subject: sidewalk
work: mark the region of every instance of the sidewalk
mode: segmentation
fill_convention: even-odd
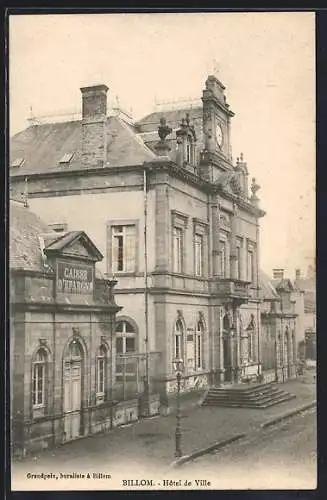
[[[174,459],[174,438],[176,417],[173,413],[164,417],[156,417],[138,422],[127,427],[115,429],[107,434],[90,437],[67,444],[57,449],[47,451],[36,457],[30,457],[18,463],[13,465],[14,472],[52,470],[60,464],[61,469],[80,470],[92,464],[92,467],[116,466],[120,463],[125,465],[134,463],[149,464],[156,468],[167,467]],[[279,384],[282,389],[297,395],[294,399],[267,409],[246,409],[203,407],[196,406],[191,402],[182,411],[181,423],[182,427],[182,447],[183,455],[187,455],[196,450],[213,444],[218,441],[227,439],[238,433],[248,432],[260,427],[263,423],[280,414],[302,406],[316,399],[316,384],[305,384],[298,381],[291,381],[284,384]]]

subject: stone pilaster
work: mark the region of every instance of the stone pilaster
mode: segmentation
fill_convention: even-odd
[[[240,320],[239,311],[236,307],[235,310],[235,317],[234,322],[236,329],[236,361],[235,365],[236,371],[236,380],[238,383],[239,379],[240,371],[241,360],[240,351],[241,347],[240,345],[241,339],[240,324]]]
[[[231,227],[230,250],[230,275],[231,279],[237,279],[237,237],[238,227],[237,212],[237,208],[238,207],[234,206],[234,211],[231,220]]]
[[[212,205],[212,255],[213,265],[212,270],[213,277],[219,277],[221,271],[220,268],[220,211],[219,200],[217,196]]]
[[[169,257],[171,254],[169,246],[170,236],[170,221],[169,196],[168,187],[164,184],[158,184],[155,189],[156,200],[155,201],[156,210],[155,215],[155,232],[156,236],[155,243],[155,252],[156,258],[155,271],[168,271],[169,265]]]

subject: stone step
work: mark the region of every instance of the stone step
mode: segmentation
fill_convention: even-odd
[[[251,393],[247,393],[236,391],[234,392],[230,391],[218,390],[214,390],[210,389],[208,394],[213,395],[218,397],[221,395],[223,395],[230,398],[235,398],[235,397],[239,398],[246,399],[253,397],[260,396],[264,394],[271,394],[279,391],[279,389],[277,388],[269,388],[265,389],[262,389],[250,392]]]
[[[228,396],[230,395],[225,395],[221,394],[221,395],[208,394],[206,399],[209,400],[222,401],[220,400],[227,401],[235,401],[239,402],[248,401],[259,401],[269,399],[280,396],[281,395],[285,393],[282,391],[276,391],[272,393],[268,393],[258,394],[249,398],[243,398],[235,396],[233,397]]]
[[[296,396],[292,394],[285,394],[278,397],[279,398],[274,398],[264,402],[249,402],[251,401],[245,402],[229,402],[225,401],[217,402],[211,401],[213,402],[204,402],[202,406],[213,406],[218,408],[221,407],[244,408],[253,409],[262,409],[270,407],[279,404],[283,403],[295,398]]]
[[[230,386],[212,387],[211,386],[210,391],[219,392],[224,392],[233,394],[237,393],[246,394],[250,394],[257,391],[268,390],[275,387],[272,383],[266,384],[262,383],[264,384],[259,384],[248,386],[249,385],[238,384],[234,386]]]
[[[214,387],[210,388],[202,405],[207,406],[250,408],[263,408],[284,402],[295,397],[295,395],[290,394],[270,383],[268,384],[257,384],[250,388],[244,388],[239,384],[233,387]]]
[[[230,404],[228,403],[243,405],[241,404],[245,404],[258,405],[267,403],[271,401],[290,396],[286,393],[276,393],[276,394],[259,398],[253,399],[244,400],[236,399],[230,400],[232,399],[218,398],[220,399],[209,397],[205,400],[209,404],[218,404],[223,403]]]

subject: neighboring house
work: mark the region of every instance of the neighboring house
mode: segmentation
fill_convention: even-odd
[[[302,294],[303,298],[303,305],[301,337],[299,340],[301,344],[303,352],[303,356],[307,359],[316,359],[316,283],[316,278],[315,269],[313,266],[309,266],[306,277],[301,276],[300,268],[296,270],[296,277],[294,283],[295,287],[299,294]]]
[[[182,390],[186,391],[225,381],[232,382],[261,372],[260,344],[259,249],[259,221],[265,214],[259,207],[258,186],[253,178],[249,194],[247,165],[242,156],[234,163],[231,157],[230,129],[233,113],[226,101],[225,88],[215,76],[206,79],[201,106],[150,114],[136,123],[116,112],[108,116],[107,101],[108,88],[104,85],[82,88],[82,120],[62,123],[34,124],[13,137],[11,143],[11,190],[28,195],[30,206],[57,230],[64,226],[85,231],[106,256],[99,266],[101,272],[119,280],[115,292],[123,309],[118,315],[115,329],[117,352],[121,354],[122,363],[117,365],[117,377],[131,382],[128,391],[160,392],[162,404],[168,404],[169,395],[177,390],[173,362],[175,358],[183,358]]]
[[[262,350],[263,370],[265,374],[265,379],[270,380],[283,381],[296,376],[296,370],[298,359],[297,324],[297,315],[293,298],[294,287],[291,280],[284,278],[284,274],[283,270],[274,270],[273,279],[269,278],[265,273],[261,272],[261,293],[263,301],[261,305]]]
[[[95,265],[104,258],[86,234],[82,231],[67,231],[59,234],[49,230],[48,226],[28,208],[18,201],[10,201],[10,341],[11,363],[11,405],[13,454],[21,455],[105,430],[138,417],[138,400],[130,403],[128,415],[125,411],[126,404],[113,401],[120,382],[115,378],[115,316],[121,309],[115,302],[113,289],[117,281],[104,280],[96,276]]]

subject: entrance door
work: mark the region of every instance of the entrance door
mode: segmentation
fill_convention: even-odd
[[[81,359],[75,360],[72,360],[65,362],[64,371],[64,422],[65,440],[72,440],[76,438],[80,435],[81,415],[81,392],[82,388],[81,379]]]
[[[225,369],[224,378],[227,383],[228,382],[232,381],[232,366],[231,345],[231,341],[229,333],[225,333],[223,339],[223,345],[224,367],[224,371]]]

